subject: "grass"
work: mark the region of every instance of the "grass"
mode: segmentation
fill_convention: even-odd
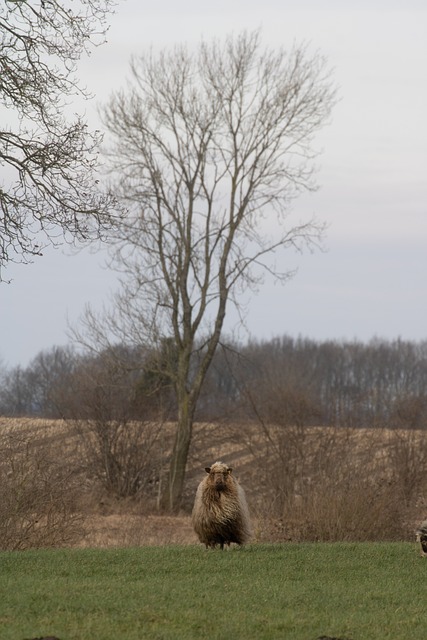
[[[178,546],[112,550],[52,550],[0,553],[0,639],[19,640],[53,634],[63,640],[188,640],[262,639],[314,640],[322,635],[345,637],[354,640],[425,640],[427,631],[426,584],[427,560],[420,558],[416,546],[408,543],[316,544],[254,545],[226,552],[206,551],[200,546]]]

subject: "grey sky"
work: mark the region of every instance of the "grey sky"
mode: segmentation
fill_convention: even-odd
[[[291,1],[219,0],[206,9],[200,1],[163,2],[154,9],[139,0],[124,0],[113,17],[108,42],[80,65],[80,76],[101,103],[107,99],[111,91],[124,85],[131,55],[141,53],[148,47],[184,42],[191,43],[243,29],[261,28],[265,44],[286,46],[304,41],[327,57],[339,89],[340,101],[334,109],[332,120],[316,139],[315,146],[322,150],[317,178],[321,190],[297,199],[292,207],[297,218],[314,215],[330,224],[326,240],[327,251],[301,255],[281,254],[284,268],[299,267],[296,277],[283,287],[268,281],[248,303],[246,325],[250,335],[266,338],[279,334],[302,335],[318,339],[339,338],[368,340],[373,336],[419,340],[427,338],[427,127],[425,115],[427,111],[427,12],[424,1],[339,2]],[[75,322],[88,302],[99,308],[115,288],[115,275],[104,269],[102,252],[93,255],[86,251],[73,255],[47,249],[45,256],[29,266],[11,266],[6,275],[14,279],[11,285],[0,284],[0,356],[7,365],[25,364],[42,349],[67,342],[67,320]],[[91,126],[98,126],[95,100],[84,107]],[[230,313],[227,329],[233,328],[236,318]],[[240,329],[242,340],[249,335]]]

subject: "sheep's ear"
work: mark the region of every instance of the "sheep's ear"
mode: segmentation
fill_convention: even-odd
[[[209,468],[211,467],[205,467],[206,474],[207,472],[209,474],[211,469]]]
[[[228,474],[231,474],[233,470],[232,468],[228,468],[227,471]]]

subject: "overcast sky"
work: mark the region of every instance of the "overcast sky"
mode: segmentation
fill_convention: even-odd
[[[149,45],[162,46],[179,42],[198,43],[200,39],[261,27],[264,44],[290,46],[304,41],[327,57],[339,89],[340,100],[333,112],[331,122],[317,137],[315,147],[321,150],[317,180],[321,189],[294,202],[293,208],[299,218],[315,216],[327,222],[326,251],[300,255],[281,253],[280,264],[287,268],[299,267],[295,278],[282,287],[269,280],[248,303],[246,329],[237,334],[244,340],[249,336],[263,338],[286,334],[317,339],[356,339],[367,341],[373,337],[419,340],[427,339],[427,12],[425,0],[350,0],[346,2],[310,0],[217,0],[206,10],[201,0],[166,0],[156,5],[138,0],[122,0],[112,18],[108,42],[80,65],[80,78],[96,95],[96,99],[85,106],[88,121],[97,127],[96,103],[106,102],[111,91],[124,85],[131,55],[142,53]],[[67,324],[76,323],[87,302],[100,309],[115,287],[115,275],[104,268],[104,253],[46,251],[33,265],[10,267],[5,275],[13,280],[10,285],[0,284],[0,358],[5,366],[26,365],[40,350],[68,343]],[[234,327],[235,317],[229,315],[227,330]]]

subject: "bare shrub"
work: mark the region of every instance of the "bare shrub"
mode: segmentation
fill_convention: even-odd
[[[322,449],[327,448],[330,438],[330,430],[320,430],[308,427],[320,416],[319,408],[311,394],[295,381],[291,382],[281,379],[272,380],[269,375],[263,385],[256,388],[246,388],[244,392],[249,406],[256,419],[253,429],[246,429],[247,437],[247,445],[254,459],[254,464],[258,471],[257,475],[263,511],[268,506],[270,513],[281,514],[283,510],[293,503],[294,497],[300,493],[300,485],[308,477],[312,475],[316,461],[313,456],[318,452],[320,443]]]
[[[60,546],[73,543],[82,533],[83,517],[76,510],[76,502],[78,483],[74,471],[61,459],[52,455],[43,443],[33,441],[30,433],[22,434],[17,430],[0,433],[0,549],[5,550],[19,550],[33,548]]]
[[[427,433],[423,431],[410,430],[393,430],[388,433],[387,448],[387,454],[389,459],[390,477],[390,481],[399,493],[400,498],[404,503],[408,507],[416,505],[420,497],[424,494],[427,487],[427,481],[425,471],[427,464]]]
[[[254,453],[254,463],[265,487],[257,508],[259,519],[263,524],[258,536],[282,540],[311,540],[316,541],[361,540],[388,540],[401,539],[407,536],[408,506],[402,496],[404,486],[392,471],[390,454],[384,446],[384,433],[359,430],[331,428],[271,427],[263,424],[261,428],[262,435]]]
[[[63,410],[73,425],[79,443],[81,467],[88,478],[97,480],[103,488],[118,497],[154,497],[159,490],[159,482],[164,443],[160,437],[166,421],[167,410],[163,406],[164,397],[157,397],[152,388],[148,388],[142,372],[138,354],[119,345],[115,348],[106,349],[95,357],[83,359],[71,382],[73,392],[71,400]],[[159,404],[155,406],[156,396]]]
[[[140,497],[153,498],[157,496],[162,460],[162,442],[160,436],[163,425],[157,422],[143,422],[131,421],[124,418],[115,420],[86,420],[75,421],[75,429],[80,441],[81,455],[80,461],[89,477],[94,478],[109,492],[121,498],[128,497]]]
[[[263,423],[259,426],[258,437],[253,436],[249,444],[258,474],[259,486],[263,488],[260,497],[263,505],[268,508],[269,512],[279,516],[293,507],[296,500],[310,488],[319,474],[328,474],[329,468],[333,468],[334,450],[336,446],[336,433],[334,429],[320,428],[310,428],[302,426],[271,426]],[[349,445],[345,442],[348,432],[342,430],[340,441],[341,450]]]
[[[344,481],[331,478],[325,478],[303,496],[299,504],[294,507],[294,516],[300,523],[298,540],[341,541],[398,540],[405,536],[403,505],[391,486],[378,484],[363,477],[352,477]]]

